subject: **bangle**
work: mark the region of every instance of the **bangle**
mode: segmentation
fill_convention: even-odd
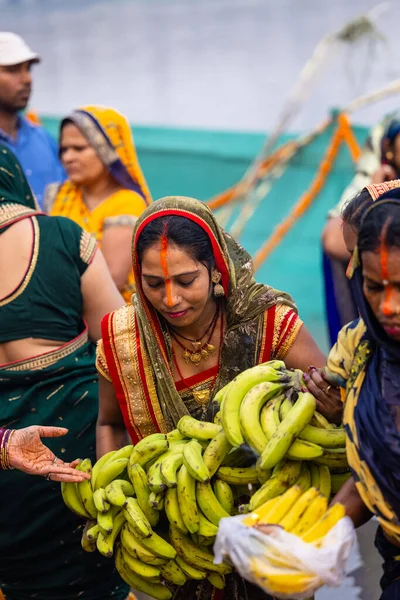
[[[7,470],[11,469],[10,465],[9,456],[9,444],[12,437],[15,431],[15,430],[6,429],[0,428],[0,470]]]

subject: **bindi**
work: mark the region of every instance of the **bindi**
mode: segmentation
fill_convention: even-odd
[[[393,293],[393,289],[389,282],[388,259],[387,233],[389,225],[389,218],[384,225],[382,231],[380,241],[380,258],[381,272],[382,282],[384,286],[384,300],[383,304],[382,311],[385,316],[390,316],[392,312],[391,307],[391,298]]]
[[[171,283],[171,280],[169,274],[167,260],[167,255],[169,244],[168,239],[164,233],[161,237],[161,241],[160,260],[161,266],[165,280],[166,292],[167,300],[167,304],[169,307],[173,306]]]

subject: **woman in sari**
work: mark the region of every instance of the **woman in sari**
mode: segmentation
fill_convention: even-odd
[[[53,184],[46,189],[45,208],[50,215],[68,217],[94,236],[98,242],[105,258],[111,274],[126,302],[130,302],[134,287],[130,250],[133,228],[137,218],[152,200],[138,160],[129,124],[125,117],[116,110],[100,106],[87,106],[73,112],[62,120],[60,134],[60,157],[69,179],[61,185]]]
[[[10,429],[23,430],[33,425],[48,426],[61,424],[69,430],[66,435],[48,440],[50,456],[71,460],[78,456],[95,458],[95,427],[98,411],[94,343],[100,336],[100,321],[104,314],[123,305],[123,300],[114,284],[95,240],[70,219],[48,216],[37,211],[33,196],[16,158],[6,147],[0,145],[0,381],[0,426],[7,430],[2,439],[2,447],[8,448],[8,457],[14,462],[13,443],[19,436],[16,431],[11,438]],[[95,555],[84,553],[80,546],[82,522],[63,503],[56,475],[51,469],[44,477],[28,478],[19,470],[3,470],[0,477],[0,512],[2,523],[0,534],[0,587],[7,600],[27,600],[34,597],[43,600],[74,600],[79,597],[91,600],[125,599],[130,591],[114,571],[112,563]],[[30,443],[25,448],[27,458],[36,458],[29,451]]]
[[[400,596],[400,421],[399,417],[400,397],[400,191],[400,183],[397,179],[397,187],[378,197],[365,213],[359,231],[357,244],[349,270],[352,286],[361,318],[344,327],[339,334],[336,344],[329,355],[327,375],[336,384],[341,386],[344,401],[344,425],[347,435],[347,452],[353,478],[346,483],[335,499],[344,503],[355,524],[360,525],[375,515],[379,523],[376,539],[376,545],[384,560],[384,575],[381,581],[383,592],[380,600],[397,600]],[[310,391],[315,392],[315,386],[325,388],[316,370],[308,383]],[[370,186],[372,194],[376,195],[376,186]]]
[[[101,455],[126,443],[128,434],[134,443],[150,433],[171,431],[183,415],[190,414],[199,419],[212,420],[219,406],[214,400],[215,393],[243,370],[274,358],[284,359],[288,367],[305,369],[311,364],[324,364],[324,358],[299,318],[294,302],[289,295],[254,281],[251,256],[222,230],[210,210],[201,202],[189,198],[169,197],[153,203],[137,221],[133,241],[133,266],[137,290],[134,304],[111,313],[102,321],[102,341],[98,343],[97,364],[100,375],[100,401],[97,431],[97,453]],[[210,584],[193,582],[176,591],[174,598],[214,599],[223,597],[237,600],[266,598],[261,591],[237,577],[228,578],[225,593],[214,590]],[[331,386],[325,399],[328,404],[335,406],[335,390]]]

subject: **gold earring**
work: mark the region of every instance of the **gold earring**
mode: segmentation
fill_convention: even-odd
[[[214,296],[219,297],[224,296],[225,294],[223,287],[220,283],[221,278],[221,274],[219,271],[215,270],[216,271],[213,271],[212,277],[211,279],[214,284],[214,291],[213,289]]]
[[[388,160],[392,160],[394,156],[393,153],[394,152],[389,151],[387,152],[386,153],[386,159]]]

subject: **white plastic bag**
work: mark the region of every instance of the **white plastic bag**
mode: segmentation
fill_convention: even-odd
[[[243,515],[227,518],[220,520],[218,534],[214,547],[215,563],[228,562],[232,564],[243,578],[257,585],[276,598],[304,600],[312,596],[322,585],[339,586],[343,582],[346,563],[355,540],[354,526],[348,516],[341,519],[327,534],[320,547],[305,542],[300,538],[285,531],[279,526],[268,526],[268,534],[242,524]],[[303,590],[294,592],[290,585],[291,578],[298,581],[300,573],[308,575],[303,577]],[[272,574],[282,582],[282,586],[276,587],[276,578],[273,586],[267,574]]]

